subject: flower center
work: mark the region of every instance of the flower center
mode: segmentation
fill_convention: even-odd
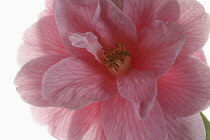
[[[111,49],[107,49],[103,48],[104,63],[112,74],[115,76],[120,76],[124,74],[131,69],[130,62],[130,53],[127,51],[126,50],[123,43],[119,43],[121,44],[115,44],[116,47]]]

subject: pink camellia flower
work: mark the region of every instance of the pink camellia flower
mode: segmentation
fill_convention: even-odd
[[[35,119],[42,124],[48,126],[51,135],[61,140],[205,140],[204,126],[199,113],[208,106],[210,97],[210,70],[206,63],[205,57],[201,49],[207,40],[210,26],[210,19],[201,5],[193,0],[85,0],[46,0],[47,9],[41,13],[39,21],[26,31],[23,38],[24,42],[20,48],[18,61],[23,65],[16,77],[15,82],[22,99],[34,106],[32,110]]]

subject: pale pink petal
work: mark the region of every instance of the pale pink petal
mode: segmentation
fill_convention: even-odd
[[[38,22],[33,25],[24,33],[23,40],[26,44],[30,44],[36,46],[42,46],[42,48],[46,50],[49,49],[52,50],[54,45],[55,49],[59,51],[60,50],[65,48],[62,45],[62,44],[59,32],[57,28],[57,26],[55,20],[54,15],[50,15],[40,19]],[[50,48],[51,46],[51,49]]]
[[[46,125],[48,126],[48,130],[51,136],[52,135],[54,137],[59,139],[60,140],[67,140],[68,132],[72,119],[72,115],[73,115],[75,111],[68,110],[64,108],[52,107],[33,107],[31,108],[33,117],[38,123],[42,125]]]
[[[42,12],[40,12],[38,17],[39,19],[43,18],[47,16],[53,15],[54,17],[54,12],[48,9],[43,10]]]
[[[18,57],[18,62],[22,65],[28,61],[34,58],[36,58],[44,55],[55,54],[67,54],[67,52],[63,46],[61,41],[59,33],[56,25],[55,20],[53,15],[51,15],[40,19],[40,20],[29,28],[24,34],[23,38],[24,44],[21,45],[18,52],[19,52]]]
[[[77,55],[81,53],[81,49],[73,47],[72,48],[71,42],[68,37],[72,35],[72,33],[80,32],[82,33],[89,32],[93,32],[93,34],[95,30],[92,26],[91,22],[97,6],[98,2],[98,0],[60,0],[56,2],[55,7],[55,12],[56,22],[63,41],[64,45],[69,52],[74,52],[73,55]]]
[[[124,1],[126,0],[112,0],[112,1],[118,8],[122,10],[124,6]]]
[[[148,28],[144,28],[139,34],[139,42],[138,49],[136,52],[136,57],[134,61],[135,61],[133,66],[140,70],[152,70],[156,75],[158,77],[162,76],[169,68],[172,65],[181,49],[185,39],[185,32],[184,27],[178,24],[170,22],[171,23],[167,23],[160,21],[156,21]]]
[[[52,11],[54,10],[54,8],[56,0],[45,0],[45,4],[46,8],[47,8]]]
[[[153,72],[149,71],[145,71],[131,70],[129,73],[123,76],[117,78],[117,83],[118,89],[122,97],[130,101],[134,104],[135,110],[139,118],[143,119],[147,118],[155,102],[157,92],[157,88],[155,76]]]
[[[197,58],[203,62],[207,64],[207,60],[205,54],[203,50],[201,50],[199,51],[193,55],[192,56],[196,58]]]
[[[181,16],[178,22],[179,23],[185,26],[186,28],[187,37],[184,45],[183,48],[180,53],[189,55],[193,54],[202,48],[206,42],[208,38],[208,36],[210,29],[210,20],[209,16],[205,11],[202,5],[198,2],[194,0],[178,0],[180,4],[181,10]]]
[[[41,51],[41,48],[31,45],[23,43],[23,44],[20,45],[18,49],[18,52],[17,61],[20,66],[22,66],[26,63],[31,60],[42,56],[48,55],[50,54],[45,54],[47,53]],[[30,51],[30,56],[29,54]]]
[[[179,19],[180,15],[180,7],[178,2],[176,1],[178,0],[161,0],[161,2],[164,1],[164,2],[161,7],[158,7],[160,8],[157,7],[161,5],[155,5],[154,3],[154,5],[156,9],[154,11],[153,16],[153,20],[161,20],[167,22],[175,22]],[[157,0],[155,0],[156,3]],[[158,11],[155,11],[156,10]]]
[[[206,105],[203,110],[206,110],[210,105],[210,99],[206,104]]]
[[[181,117],[177,118],[172,116],[167,115],[165,116],[167,128],[168,138],[168,140],[205,140],[205,129],[203,121],[199,113],[195,115],[186,117]]]
[[[102,124],[104,128],[105,135],[106,135],[108,140],[165,140],[167,139],[166,126],[163,114],[161,108],[158,103],[159,102],[156,102],[149,116],[146,120],[140,120],[137,116],[134,109],[133,104],[119,96],[117,96],[113,98],[102,102]]]
[[[130,52],[136,45],[136,31],[135,27],[130,19],[111,1],[109,0],[100,0],[95,14],[93,20],[93,25],[101,39],[103,46],[113,48],[111,47],[115,47],[115,44],[123,43],[128,51]]]
[[[71,58],[67,58],[61,61],[49,69],[45,74],[43,79],[42,90],[42,95],[45,99],[49,99],[52,105],[57,106],[61,106],[65,107],[69,109],[77,109],[87,105],[94,102],[108,99],[112,97],[117,93],[118,93],[115,79],[113,77],[104,65],[100,64],[95,58],[91,58],[89,57],[81,59],[77,58]]]
[[[98,39],[93,33],[89,32],[86,32],[88,33],[75,33],[71,36],[69,38],[72,43],[73,46],[80,48],[85,48],[91,53],[95,56],[98,61],[103,63],[103,58],[104,60],[102,49],[103,48],[99,42],[98,43]]]
[[[157,97],[159,102],[165,113],[170,114],[176,116],[187,116],[195,114],[200,112],[204,109],[207,104],[207,103],[210,98],[210,70],[208,66],[199,60],[195,58],[187,57],[179,57],[175,62],[173,65],[166,74],[162,77],[158,79],[158,93]]]
[[[83,109],[76,110],[72,117],[72,120],[69,127],[68,136],[68,140],[106,140],[106,136],[105,136],[101,121],[101,102],[97,102],[82,108]]]
[[[168,22],[176,22],[178,19],[180,15],[180,11],[178,2],[175,0],[125,0],[124,6],[123,10],[126,15],[132,20],[136,27],[138,33],[143,27],[145,27],[150,26],[153,22],[155,20],[162,20]]]
[[[53,65],[57,63],[61,60],[67,57],[66,55],[58,55],[54,54],[56,55],[49,55],[37,58],[30,61],[23,66],[17,74],[15,80],[15,85],[17,86],[17,90],[20,94],[22,99],[28,103],[37,106],[48,106],[50,105],[49,101],[43,99],[41,95],[41,89],[42,79],[44,75],[45,72]]]

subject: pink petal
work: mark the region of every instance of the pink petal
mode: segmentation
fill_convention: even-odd
[[[127,50],[130,52],[132,51],[136,44],[136,31],[135,27],[130,19],[117,7],[114,3],[109,0],[100,0],[95,14],[93,18],[93,25],[99,35],[102,42],[103,46],[107,46],[111,47],[111,48],[115,46],[115,44],[124,43]]]
[[[137,116],[135,112],[132,104],[119,96],[117,96],[113,98],[102,102],[102,124],[104,128],[105,135],[106,135],[108,140],[165,140],[167,139],[166,126],[163,114],[158,102],[156,102],[149,116],[146,120],[140,120]]]
[[[206,138],[205,135],[205,130],[203,121],[199,113],[195,115],[186,117],[178,118],[171,116],[167,115],[165,116],[167,127],[168,136],[168,140],[203,140]]]
[[[48,16],[41,19],[36,23],[29,28],[24,34],[23,41],[27,44],[35,45],[40,46],[42,45],[43,48],[47,47],[45,46],[49,47],[48,49],[50,49],[50,46],[51,46],[59,47],[55,49],[64,49],[62,45],[62,44],[59,33],[54,17],[54,15],[50,15],[52,16]]]
[[[43,10],[41,13],[40,12],[38,18],[41,19],[47,16],[54,16],[54,12],[48,9]]]
[[[72,120],[72,115],[73,115],[75,111],[68,110],[64,108],[50,107],[32,107],[32,113],[34,120],[43,125],[47,125],[48,126],[48,130],[50,134],[51,135],[56,138],[60,140],[67,140],[68,135],[68,131]]]
[[[155,20],[162,20],[168,22],[176,22],[178,19],[180,15],[180,11],[178,2],[174,0],[125,0],[124,6],[123,10],[126,15],[132,20],[136,27],[138,33],[143,27],[145,27],[150,26],[153,22]]]
[[[202,48],[206,42],[208,38],[208,36],[210,29],[210,20],[209,16],[205,11],[203,7],[199,2],[192,0],[178,0],[180,4],[181,12],[181,16],[178,22],[179,23],[185,26],[186,28],[187,37],[184,45],[183,48],[180,53],[189,55],[193,54]]]
[[[98,38],[92,33],[90,32],[86,32],[88,33],[75,33],[71,36],[69,38],[71,41],[73,46],[80,48],[85,48],[91,53],[95,56],[98,61],[103,63],[104,62],[103,59],[104,59],[102,49],[103,48],[99,42],[98,43]]]
[[[181,49],[185,39],[185,32],[184,27],[178,24],[172,23],[165,23],[161,21],[155,21],[151,26],[150,28],[144,28],[139,34],[139,41],[138,50],[136,51],[136,55],[134,67],[135,67],[140,70],[151,70],[155,73],[157,77],[161,76],[168,70],[175,60],[180,50]]]
[[[17,61],[20,66],[22,66],[26,63],[33,59],[43,56],[48,55],[49,54],[45,54],[47,53],[41,51],[41,48],[27,44],[24,43],[20,45],[18,49],[18,52]],[[30,51],[30,55],[28,54]]]
[[[206,105],[203,110],[206,110],[210,105],[210,100],[208,100],[208,103],[207,101]]]
[[[106,136],[105,136],[101,121],[101,104],[99,101],[98,103],[94,103],[90,105],[76,111],[75,112],[72,117],[72,120],[69,126],[68,136],[68,140],[106,140]]]
[[[50,15],[40,19],[38,22],[33,25],[24,33],[24,37],[23,38],[24,44],[21,45],[19,49],[18,60],[20,63],[22,65],[28,61],[34,58],[36,58],[44,55],[55,54],[66,54],[67,52],[63,46],[61,41],[59,33],[55,22],[54,15]]]
[[[72,35],[72,33],[79,32],[83,33],[88,32],[94,32],[95,29],[92,26],[91,22],[96,9],[98,3],[97,0],[78,0],[80,1],[72,0],[60,0],[56,2],[55,7],[55,12],[56,22],[62,38],[64,45],[69,52],[74,52],[73,55],[75,55],[75,56],[81,53],[81,49],[76,48],[71,46],[71,42],[68,37]]]
[[[135,110],[139,118],[143,119],[147,118],[154,104],[157,92],[156,82],[155,77],[153,72],[149,71],[144,71],[132,70],[126,75],[117,78],[117,83],[118,89],[122,97],[130,101],[134,104]]]
[[[162,0],[161,2],[164,1],[166,2],[162,3],[161,7],[158,8],[158,7],[160,3],[160,0],[159,3],[157,7],[157,5],[155,5],[157,10],[157,11],[154,10],[153,16],[153,20],[161,20],[167,22],[175,22],[179,19],[180,15],[180,7],[178,2],[176,1],[178,0]],[[156,4],[157,3],[156,1],[158,0],[155,0]]]
[[[54,106],[63,106],[69,109],[77,109],[87,105],[94,102],[108,99],[114,96],[117,92],[116,84],[115,80],[109,72],[104,65],[100,64],[96,59],[92,58],[85,58],[81,59],[77,58],[72,58],[72,57],[63,60],[49,69],[45,74],[43,81],[42,88],[42,94],[45,99],[49,99]]]
[[[200,60],[206,64],[207,64],[207,60],[205,54],[203,50],[201,50],[199,51],[193,55],[192,56],[199,59]]]
[[[20,94],[22,99],[28,103],[37,106],[48,106],[50,105],[49,101],[43,99],[41,95],[41,85],[43,76],[46,71],[53,65],[57,63],[61,60],[67,57],[66,55],[58,55],[54,54],[56,55],[50,55],[37,58],[30,61],[23,66],[20,70],[16,76],[15,81],[15,85],[17,86],[17,90]]]
[[[210,71],[209,67],[202,62],[194,58],[188,57],[179,57],[174,64],[166,74],[162,77],[158,79],[158,95],[157,97],[164,112],[175,116],[187,116],[195,114],[201,112],[205,107],[207,103],[207,102],[210,98]]]
[[[122,10],[124,6],[124,1],[126,0],[112,0],[112,1],[118,8]]]
[[[52,11],[54,10],[54,8],[56,0],[45,0],[45,4],[46,8],[47,8]]]

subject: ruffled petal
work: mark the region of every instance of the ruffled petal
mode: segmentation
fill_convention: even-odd
[[[158,79],[157,84],[158,82],[158,93],[157,97],[159,102],[165,113],[170,114],[176,116],[187,116],[195,114],[201,112],[205,107],[207,103],[210,98],[210,71],[209,67],[199,60],[195,58],[187,57],[179,57],[175,62],[168,72],[162,77]]]
[[[121,10],[122,10],[124,6],[124,1],[126,0],[112,0],[113,3]]]
[[[195,53],[202,48],[208,39],[208,35],[210,30],[210,19],[209,15],[205,12],[205,10],[202,5],[198,2],[194,0],[178,0],[180,4],[181,10],[181,14],[180,18],[178,22],[179,23],[185,26],[186,28],[187,37],[184,45],[180,53],[186,55],[190,55]]]
[[[45,4],[46,8],[52,11],[54,10],[55,2],[58,0],[45,0]]]
[[[17,90],[20,94],[22,99],[28,103],[37,106],[50,106],[50,105],[49,101],[43,99],[41,95],[41,89],[42,79],[44,75],[45,72],[52,66],[57,63],[61,60],[67,57],[66,55],[58,55],[54,54],[56,55],[50,55],[37,58],[30,61],[23,66],[17,74],[15,80],[15,85],[17,86]]]
[[[147,27],[150,26],[153,22],[155,20],[162,20],[166,22],[176,22],[179,18],[180,14],[180,10],[178,2],[175,0],[125,0],[124,5],[123,12],[133,21],[138,33],[143,27]]]
[[[99,42],[98,43],[98,38],[92,33],[90,32],[86,32],[88,33],[75,33],[71,36],[69,38],[71,41],[73,46],[80,48],[86,48],[87,50],[88,51],[94,55],[98,61],[103,63],[103,58],[104,60],[102,49],[103,48]]]
[[[54,15],[50,15],[40,19],[40,20],[29,28],[24,34],[23,38],[24,44],[21,45],[18,52],[18,62],[22,65],[28,61],[34,58],[36,58],[44,55],[55,54],[66,54],[68,53],[65,49],[62,44],[58,30],[55,22]]]
[[[101,104],[99,101],[98,103],[94,103],[83,108],[75,111],[72,117],[71,123],[70,123],[69,127],[68,136],[68,140],[106,140],[106,136],[105,136],[101,121]]]
[[[48,130],[50,134],[51,135],[56,138],[60,140],[67,140],[68,135],[68,131],[71,123],[72,121],[72,115],[73,115],[75,111],[68,110],[64,108],[52,107],[32,107],[31,109],[34,120],[38,122],[38,123],[42,125],[46,125],[48,126]]]
[[[95,14],[93,20],[93,25],[97,32],[100,37],[101,42],[102,40],[102,45],[106,47],[111,47],[109,48],[115,47],[115,43],[116,44],[122,43],[125,44],[127,51],[131,52],[136,45],[136,41],[137,39],[136,35],[136,31],[135,27],[130,19],[111,1],[109,0],[100,0]]]
[[[207,64],[207,60],[205,54],[203,50],[201,50],[199,51],[193,55],[191,56],[194,57],[200,60],[206,64]]]
[[[82,50],[78,48],[72,47],[71,42],[69,39],[69,35],[70,36],[74,33],[79,32],[83,33],[87,32],[91,32],[95,33],[95,29],[93,28],[91,23],[98,3],[98,0],[60,0],[56,2],[55,7],[55,12],[56,22],[63,41],[64,45],[69,52],[75,52],[71,55],[76,55],[80,54]]]
[[[102,124],[104,128],[105,135],[106,135],[108,140],[165,140],[167,139],[166,126],[163,114],[161,108],[158,103],[159,102],[156,102],[149,116],[146,120],[140,120],[137,116],[134,109],[133,105],[128,101],[119,96],[117,96],[113,98],[102,102]]]
[[[130,101],[134,104],[135,110],[139,118],[143,119],[147,118],[155,102],[157,92],[157,88],[155,76],[153,72],[149,71],[144,71],[132,70],[127,74],[123,76],[117,78],[117,83],[118,89],[122,97]]]
[[[115,79],[109,72],[104,65],[98,63],[96,59],[88,57],[86,58],[80,58],[82,59],[72,57],[71,58],[67,58],[61,61],[49,69],[45,74],[43,79],[42,88],[42,95],[44,99],[49,99],[52,105],[57,106],[61,106],[65,107],[69,109],[78,109],[87,105],[94,102],[108,99],[112,97],[117,93],[118,93]]]
[[[161,0],[162,4],[162,5],[158,5],[158,6],[157,5],[154,4],[154,6],[157,6],[156,8],[154,11],[153,16],[153,20],[161,20],[167,22],[175,22],[179,19],[180,15],[180,7],[178,2],[176,1],[178,0]],[[159,8],[157,7],[159,6],[162,6],[160,7]],[[155,0],[156,3],[157,0]],[[158,11],[155,11],[156,10]]]
[[[54,12],[48,9],[47,9],[43,10],[43,11],[39,13],[38,18],[39,19],[41,19],[48,16],[54,16]],[[56,28],[57,28],[57,27],[56,26]]]
[[[178,54],[181,49],[185,39],[185,31],[184,27],[178,24],[172,23],[165,23],[161,21],[155,21],[151,26],[150,28],[144,28],[139,34],[139,43],[137,52],[136,50],[136,55],[133,57],[135,58],[133,66],[140,70],[151,70],[155,73],[157,77],[161,76],[168,70],[175,60]]]
[[[167,115],[165,116],[167,128],[168,138],[168,140],[203,140],[206,138],[205,135],[205,129],[203,121],[199,113],[195,115],[186,117],[181,117],[177,118],[172,116]]]

